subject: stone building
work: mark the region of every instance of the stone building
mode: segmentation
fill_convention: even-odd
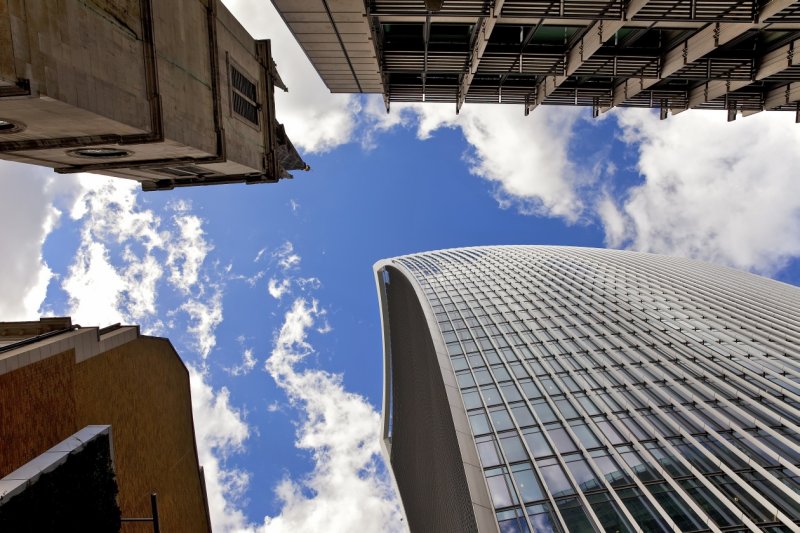
[[[60,173],[90,172],[138,180],[144,190],[163,190],[179,186],[227,183],[271,183],[291,176],[287,171],[307,168],[275,117],[274,87],[286,89],[276,70],[268,40],[254,40],[219,0],[68,0],[57,2],[42,0],[14,0],[0,2],[0,159],[50,166]]]
[[[72,325],[70,318],[53,318],[32,322],[0,322],[0,523],[0,531],[109,531],[121,523],[123,532],[154,531],[153,523],[129,523],[131,518],[157,518],[160,531],[192,533],[211,532],[203,473],[198,464],[192,414],[188,371],[167,339],[140,335],[138,326],[114,326],[102,329]],[[101,518],[105,525],[92,527]],[[157,510],[151,501],[156,493]]]

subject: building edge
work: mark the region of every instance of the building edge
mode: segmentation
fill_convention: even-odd
[[[468,487],[469,502],[472,512],[471,520],[474,531],[495,533],[499,532],[491,502],[488,487],[479,462],[477,449],[470,430],[465,407],[456,383],[455,377],[443,337],[423,290],[411,272],[393,259],[384,259],[373,265],[380,308],[383,349],[383,391],[381,419],[381,447],[390,471],[393,485],[401,497],[401,506],[405,522],[411,526],[406,505],[409,495],[401,492],[392,461],[391,429],[394,405],[392,365],[394,339],[391,326],[390,299],[387,288],[393,277],[406,283],[412,292],[409,296],[419,305],[422,316],[416,318],[424,321],[436,361],[447,404],[449,417],[445,422],[453,431],[448,437],[457,447],[462,468],[459,473]],[[446,489],[456,492],[451,486]],[[453,531],[463,531],[454,527]],[[426,352],[423,357],[432,355]]]

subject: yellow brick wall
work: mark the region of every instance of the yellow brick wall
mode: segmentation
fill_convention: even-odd
[[[76,365],[71,351],[22,368],[0,377],[0,466],[4,475],[85,426],[92,424],[111,424],[120,506],[123,517],[150,517],[150,492],[158,492],[162,532],[203,532],[209,530],[203,501],[193,431],[188,373],[166,338],[141,337],[133,341]],[[146,523],[128,523],[123,525],[122,533],[151,532],[152,526]]]

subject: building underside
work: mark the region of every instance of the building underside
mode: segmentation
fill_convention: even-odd
[[[458,111],[464,103],[500,103],[524,105],[526,113],[540,105],[590,105],[596,115],[617,106],[661,109],[662,117],[691,108],[727,110],[730,119],[767,110],[795,111],[800,122],[800,2],[787,0],[446,0],[441,2],[418,0],[274,0],[275,4],[332,92],[382,92],[388,109],[391,102],[454,102]]]

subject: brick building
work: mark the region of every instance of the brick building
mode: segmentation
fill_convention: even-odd
[[[114,326],[103,329],[74,326],[69,318],[54,318],[33,322],[0,322],[0,479],[0,529],[10,519],[11,506],[42,485],[54,487],[57,494],[64,491],[46,477],[48,473],[58,471],[58,462],[78,454],[80,447],[100,436],[110,441],[111,456],[118,492],[117,503],[124,533],[153,531],[153,523],[124,521],[129,518],[152,518],[151,493],[157,494],[160,531],[193,533],[211,530],[202,470],[199,466],[193,426],[188,371],[168,340],[140,335],[137,326]],[[58,501],[49,501],[47,496],[37,496],[36,505],[43,515],[58,511]],[[69,486],[80,481],[74,472],[65,478]],[[65,516],[59,530],[69,530],[69,516]],[[33,531],[48,530],[41,525]],[[107,496],[108,490],[102,490],[100,496]]]

